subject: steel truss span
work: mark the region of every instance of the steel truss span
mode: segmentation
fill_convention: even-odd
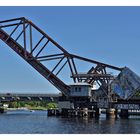
[[[26,61],[44,77],[59,90],[64,94],[62,95],[68,96],[70,92],[70,88],[68,84],[66,84],[60,75],[60,73],[62,73],[65,68],[69,69],[70,73],[71,73],[71,77],[74,83],[79,82],[84,82],[88,83],[92,85],[96,81],[99,85],[100,86],[104,86],[104,88],[113,77],[111,74],[108,74],[107,70],[110,69],[117,71],[121,71],[123,69],[118,67],[103,63],[76,55],[70,53],[55,41],[47,34],[31,21],[23,17],[19,17],[21,18],[17,18],[8,20],[0,21],[0,39],[3,41],[12,49]],[[86,62],[90,67],[88,70],[81,73],[80,67],[78,66],[77,61]]]

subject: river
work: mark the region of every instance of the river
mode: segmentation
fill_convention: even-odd
[[[101,118],[97,120],[93,118],[94,119],[80,118],[72,118],[52,117],[47,117],[47,111],[36,111],[30,112],[29,110],[23,111],[17,110],[19,111],[13,111],[11,110],[6,113],[2,114],[0,114],[0,133],[3,134],[140,134],[140,117],[131,117],[128,119],[106,119],[105,115],[103,114],[99,117]]]

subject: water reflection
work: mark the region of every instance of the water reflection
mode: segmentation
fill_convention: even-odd
[[[94,119],[96,118],[90,119],[86,117],[84,118],[72,118],[52,117],[47,117],[47,112],[45,111],[37,111],[33,112],[27,111],[10,111],[5,114],[0,114],[0,133],[3,134],[54,134],[126,134],[130,133],[135,134],[139,134],[140,132],[140,118],[136,118],[132,117],[129,119],[115,119],[112,118],[107,120],[105,114],[101,114],[100,119]]]

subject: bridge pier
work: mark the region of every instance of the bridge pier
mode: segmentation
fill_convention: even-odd
[[[115,112],[114,112],[116,120],[118,117],[118,109],[115,109]]]
[[[128,119],[129,116],[128,109],[121,109],[120,115],[119,113],[120,118],[127,119]]]
[[[47,115],[50,116],[59,116],[60,115],[59,110],[55,109],[48,109],[47,112],[48,112]]]
[[[88,108],[83,108],[83,117],[87,117],[88,115]]]
[[[94,112],[93,107],[88,113],[89,117],[91,118],[95,117],[95,110]]]
[[[55,109],[48,109],[48,111],[47,115],[50,116],[55,116],[70,117],[86,117],[95,118],[93,117],[99,118],[100,112],[99,108],[98,108],[95,110],[87,108],[81,108],[75,109],[61,108],[61,110]]]
[[[106,109],[106,118],[115,118],[116,117],[115,110],[116,109],[108,108],[110,109]]]
[[[101,109],[97,108],[95,110],[95,117],[96,119],[99,118],[100,114],[100,110]]]

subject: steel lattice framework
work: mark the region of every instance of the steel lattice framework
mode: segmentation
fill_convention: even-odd
[[[65,95],[69,95],[70,91],[70,89],[69,85],[64,82],[59,76],[60,72],[65,68],[63,67],[68,67],[71,73],[71,79],[72,77],[74,83],[79,82],[85,82],[91,84],[91,85],[96,81],[102,89],[106,92],[106,86],[107,86],[109,82],[113,77],[112,75],[107,73],[107,69],[111,69],[116,70],[121,72],[122,68],[117,67],[103,63],[76,55],[72,54],[67,51],[61,46],[42,30],[32,22],[29,20],[23,17],[19,18],[17,18],[8,20],[0,21],[0,39],[3,41],[12,49],[18,54],[34,68],[52,84]],[[76,64],[77,59],[78,60],[83,61],[89,63],[90,63],[91,67],[86,72],[82,73],[81,74],[79,69],[80,69]],[[46,62],[48,63],[53,61],[54,62],[55,60],[55,65],[50,69],[47,64],[43,64]],[[58,50],[55,52],[49,49],[52,48]]]

